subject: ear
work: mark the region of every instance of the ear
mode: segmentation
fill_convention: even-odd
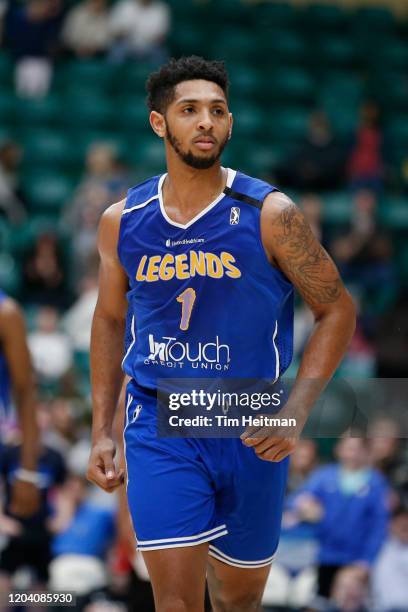
[[[231,139],[232,134],[233,122],[233,118],[232,113],[229,113],[229,132],[228,139]]]
[[[150,124],[153,130],[160,138],[164,138],[166,131],[166,125],[164,116],[156,111],[151,111],[149,118]]]

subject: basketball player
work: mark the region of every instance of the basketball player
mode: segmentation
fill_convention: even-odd
[[[26,340],[26,332],[24,320],[21,310],[17,303],[0,290],[0,433],[1,435],[1,424],[5,422],[13,393],[22,435],[19,469],[15,472],[10,511],[17,516],[26,517],[34,513],[37,509],[40,501],[39,485],[39,476],[36,470],[38,454],[38,430],[35,412],[34,382],[30,356]],[[0,435],[0,466],[2,454]]]
[[[111,425],[122,382],[121,361],[128,377],[125,433],[129,505],[140,549],[148,567],[158,612],[203,612],[206,573],[214,612],[258,611],[265,583],[278,542],[289,454],[293,451],[297,437],[266,436],[264,431],[242,439],[162,438],[155,436],[157,378],[220,376],[220,367],[227,377],[277,379],[288,367],[292,354],[293,292],[296,287],[315,315],[316,325],[306,347],[296,380],[328,381],[338,365],[354,332],[355,311],[351,298],[343,286],[333,262],[314,237],[303,216],[291,200],[269,184],[220,165],[220,156],[232,133],[232,117],[228,107],[228,80],[223,63],[192,57],[173,60],[150,76],[147,85],[151,127],[164,142],[168,173],[150,179],[129,190],[126,200],[111,206],[102,217],[98,239],[101,257],[100,290],[93,323],[91,354],[93,394],[93,445],[87,477],[109,492],[123,481],[123,471],[115,469]],[[301,421],[312,402],[311,394],[303,400]],[[123,354],[126,315],[130,331]],[[295,384],[287,403],[299,398]]]

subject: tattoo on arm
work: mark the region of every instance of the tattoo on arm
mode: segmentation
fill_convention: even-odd
[[[306,221],[296,205],[291,204],[281,212],[278,221],[277,244],[284,249],[284,261],[280,262],[303,296],[306,300],[324,304],[335,302],[340,297],[342,285],[335,266],[325,250],[316,239]]]

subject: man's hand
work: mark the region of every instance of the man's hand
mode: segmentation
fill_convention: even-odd
[[[14,515],[22,517],[28,517],[35,513],[39,509],[40,503],[40,491],[36,485],[30,482],[21,481],[16,479],[13,485],[11,499],[10,510]]]
[[[87,475],[87,479],[94,483],[107,492],[111,493],[124,482],[124,469],[117,470],[114,461],[116,450],[116,445],[110,437],[105,437],[100,439],[93,445],[89,461]]]
[[[241,437],[245,445],[253,448],[258,457],[263,460],[268,461],[278,462],[289,456],[294,450],[298,439],[294,437],[280,437],[266,436],[262,434],[262,430],[258,430],[254,435],[249,431],[244,432]]]

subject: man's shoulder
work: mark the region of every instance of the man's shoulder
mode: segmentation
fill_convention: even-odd
[[[266,180],[251,176],[239,171],[237,171],[231,188],[233,192],[241,193],[258,200],[262,202],[269,193],[279,191],[279,189]]]

